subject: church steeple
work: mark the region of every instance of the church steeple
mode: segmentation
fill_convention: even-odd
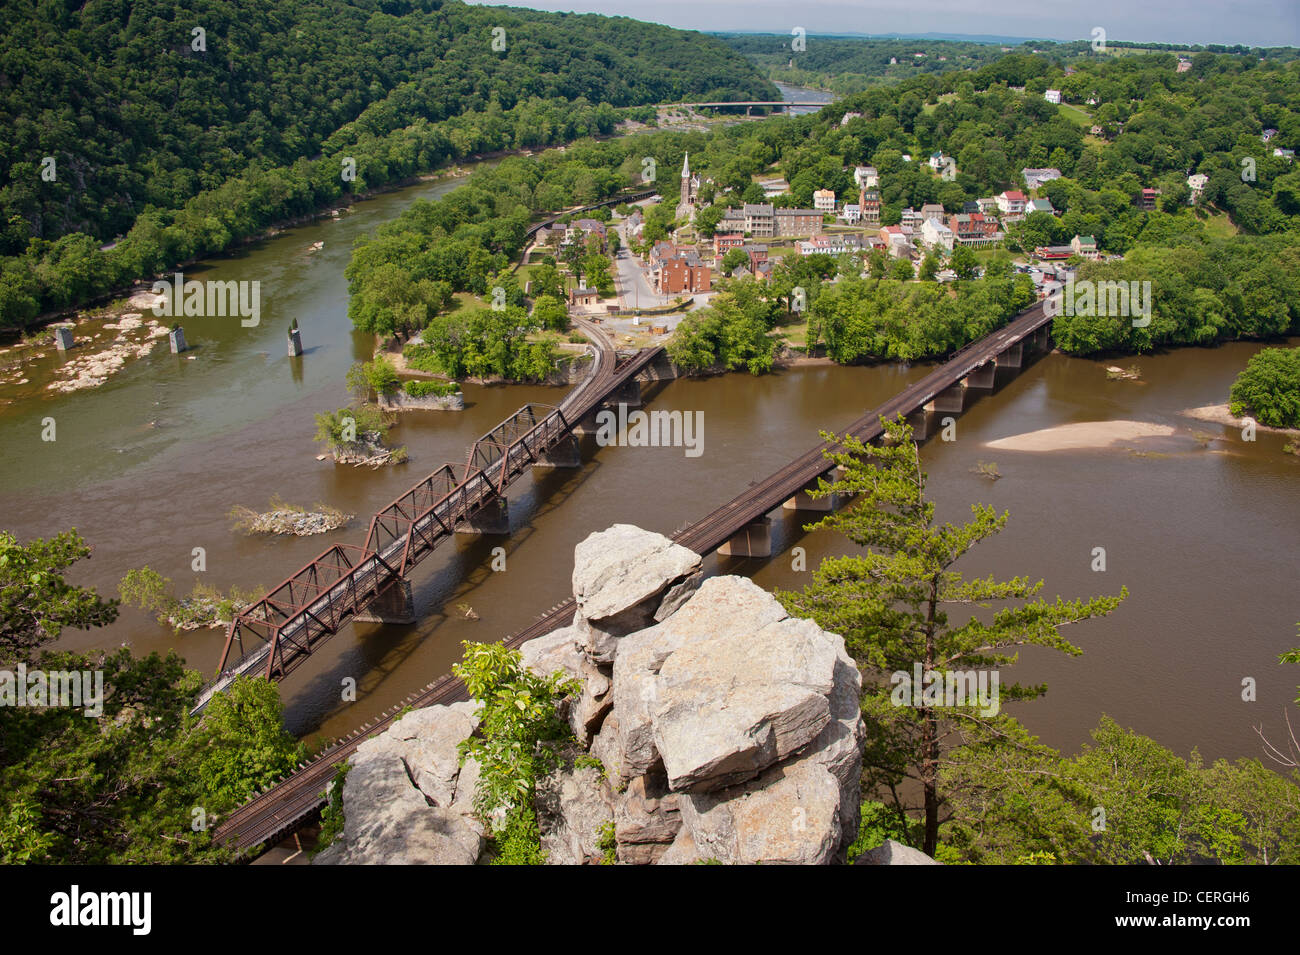
[[[689,160],[689,153],[687,152],[684,156],[684,161],[681,174],[682,179],[690,179]]]

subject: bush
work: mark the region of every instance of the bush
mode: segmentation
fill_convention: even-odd
[[[418,398],[430,396],[445,397],[456,394],[460,389],[458,384],[453,382],[408,380],[403,384],[403,389],[407,395]]]
[[[1300,427],[1300,347],[1291,349],[1277,348],[1264,349],[1253,356],[1231,387],[1229,408],[1232,414],[1239,417],[1249,414],[1262,424],[1273,427]]]
[[[403,355],[408,366],[415,370],[433,374],[441,374],[446,372],[436,357],[433,348],[426,344],[408,344],[403,349]]]
[[[380,357],[370,362],[354,364],[347,374],[346,381],[349,391],[363,400],[369,397],[370,392],[380,395],[390,394],[398,389],[400,382],[396,368],[388,357]]]

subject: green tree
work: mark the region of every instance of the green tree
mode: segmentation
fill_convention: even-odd
[[[1229,405],[1232,415],[1240,417],[1251,413],[1261,424],[1273,427],[1300,428],[1300,347],[1288,349],[1278,348],[1264,349],[1252,356],[1231,387]]]
[[[944,797],[939,788],[941,760],[947,750],[998,740],[1011,720],[999,710],[1007,702],[1041,697],[1046,687],[1002,686],[993,708],[971,699],[960,705],[929,699],[900,701],[900,689],[911,684],[914,668],[919,666],[927,681],[963,671],[996,670],[1015,662],[1017,647],[1036,644],[1076,655],[1081,652],[1059,635],[1060,627],[1110,613],[1128,593],[1084,601],[1034,599],[1043,586],[1020,576],[1004,582],[988,578],[967,580],[952,567],[976,544],[1000,532],[1008,518],[983,505],[972,505],[973,520],[965,525],[936,524],[934,503],[926,498],[927,480],[910,426],[901,420],[885,423],[885,437],[879,446],[867,445],[852,436],[823,436],[839,446],[825,452],[827,459],[844,470],[842,478],[821,484],[819,493],[855,495],[854,504],[809,526],[837,530],[867,553],[824,560],[804,592],[780,594],[790,613],[814,618],[824,628],[842,634],[852,655],[877,681],[864,690],[863,711],[870,730],[863,771],[870,786],[890,793],[901,809],[900,783],[910,778],[921,786],[924,827],[921,848],[934,855]],[[1006,605],[990,614],[959,621],[950,619],[949,608],[993,605]]]
[[[532,317],[533,322],[540,327],[560,331],[566,331],[570,326],[570,319],[567,306],[562,299],[548,294],[538,297],[535,302]]]

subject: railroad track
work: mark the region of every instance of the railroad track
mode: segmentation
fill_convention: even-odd
[[[402,710],[469,699],[462,682],[448,674],[408,697],[374,721],[338,741],[281,782],[254,797],[217,827],[214,838],[244,851],[287,834],[324,804],[323,794],[339,763],[347,759],[363,741],[386,730]],[[672,540],[705,556],[734,534],[831,469],[823,453],[833,446],[824,441],[697,521],[674,534]],[[885,403],[857,419],[846,431],[865,442],[883,434],[881,420],[908,414],[927,403],[939,393],[1051,321],[1039,303],[1001,329],[958,351],[947,362]],[[504,640],[512,649],[571,622],[577,606],[571,596],[544,614],[528,627]]]

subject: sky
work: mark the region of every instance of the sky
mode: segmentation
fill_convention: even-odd
[[[810,35],[829,33],[979,34],[1062,40],[1092,39],[1094,27],[1102,27],[1109,39],[1190,44],[1243,44],[1253,46],[1300,46],[1300,0],[799,0],[605,0],[511,0],[503,4],[544,10],[621,15],[687,29],[718,31],[787,33],[800,26]]]

